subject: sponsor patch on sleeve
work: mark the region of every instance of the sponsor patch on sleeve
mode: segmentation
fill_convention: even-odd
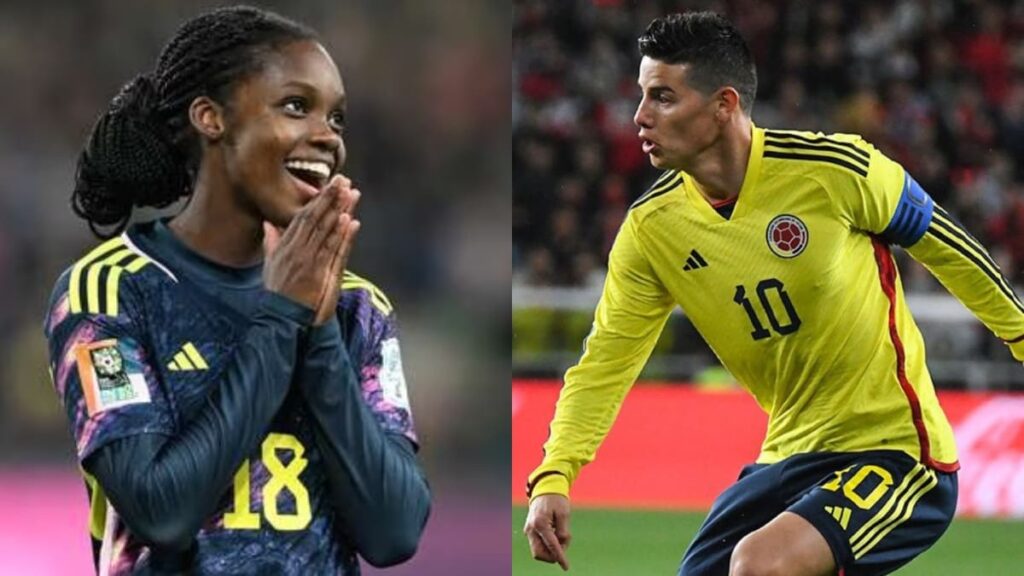
[[[382,341],[382,364],[379,377],[383,398],[393,406],[409,410],[409,402],[401,359],[399,344],[397,338],[390,338]]]
[[[133,404],[152,402],[144,376],[138,368],[131,370],[115,339],[99,341],[80,345],[75,348],[76,361],[89,416],[117,407]]]

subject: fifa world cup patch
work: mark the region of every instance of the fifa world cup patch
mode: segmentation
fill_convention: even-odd
[[[119,347],[116,338],[78,345],[75,349],[76,361],[89,416],[109,409],[132,404],[151,402],[148,387],[140,367],[129,365]]]
[[[393,406],[408,410],[410,409],[409,402],[400,354],[399,344],[397,338],[390,338],[382,341],[382,364],[379,376],[383,399]]]

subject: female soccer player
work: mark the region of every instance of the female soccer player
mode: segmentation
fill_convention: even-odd
[[[358,556],[379,567],[404,561],[414,553],[430,510],[430,492],[414,455],[417,444],[406,393],[393,312],[387,298],[374,286],[344,269],[360,224],[352,215],[360,193],[339,173],[344,161],[345,92],[337,67],[311,30],[278,15],[249,7],[219,9],[186,22],[162,51],[155,70],[127,83],[98,121],[79,160],[72,206],[96,234],[110,238],[70,267],[56,283],[45,325],[55,388],[67,412],[90,495],[94,558],[98,574],[359,574]],[[134,206],[165,206],[187,195],[188,205],[173,219],[126,227]]]

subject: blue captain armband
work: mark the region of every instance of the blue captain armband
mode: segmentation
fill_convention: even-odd
[[[902,193],[892,219],[886,228],[881,234],[882,239],[889,244],[897,244],[904,247],[912,246],[924,235],[932,219],[934,208],[934,201],[909,174],[905,172],[905,179]]]

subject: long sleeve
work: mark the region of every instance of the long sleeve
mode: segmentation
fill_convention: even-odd
[[[208,520],[241,462],[259,443],[287,394],[297,360],[299,335],[312,319],[312,311],[275,294],[267,292],[249,328],[219,382],[215,383],[203,409],[176,434],[139,433],[117,438],[99,447],[84,459],[83,466],[99,483],[117,511],[134,533],[157,549],[168,551],[186,551],[204,521]]]
[[[674,303],[643,254],[635,219],[631,213],[620,230],[609,256],[609,268],[602,295],[596,310],[592,329],[585,342],[584,352],[579,362],[567,371],[550,429],[550,435],[544,446],[545,456],[541,464],[529,477],[528,492],[531,497],[548,493],[568,495],[569,488],[583,466],[594,459],[597,449],[608,433],[618,413],[626,394],[640,373],[660,335]]]
[[[1013,288],[982,245],[940,207],[936,206],[931,220],[922,238],[907,249],[909,254],[928,269],[932,274],[986,326],[1009,346],[1014,357],[1019,361],[1024,361],[1024,305],[1014,292]]]
[[[1024,306],[984,247],[931,198],[903,167],[885,156],[875,148],[858,139],[856,145],[869,154],[870,160],[867,178],[852,180],[851,185],[834,194],[833,201],[841,217],[855,227],[879,238],[887,243],[904,246],[910,255],[926,267],[936,278],[998,337],[1007,343],[1016,359],[1024,362]]]
[[[343,342],[337,319],[311,331],[309,348],[300,365],[297,379],[315,423],[318,446],[323,454],[330,485],[331,498],[340,531],[353,543],[361,556],[374,566],[388,566],[405,561],[415,553],[430,511],[430,490],[415,457],[411,441],[403,435],[384,430],[363,398],[357,376]]]

